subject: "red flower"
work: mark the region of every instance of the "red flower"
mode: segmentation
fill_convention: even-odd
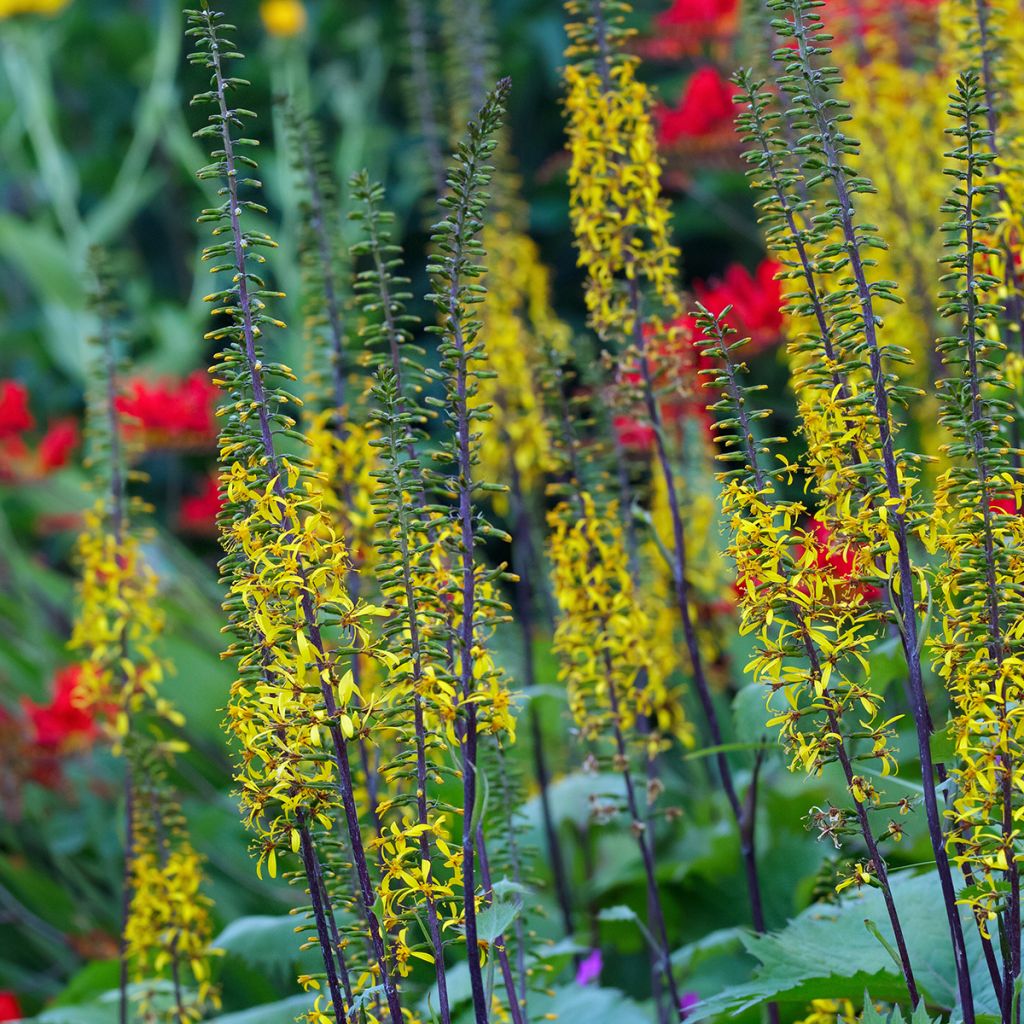
[[[0,380],[0,440],[6,441],[23,433],[34,426],[34,419],[28,407],[28,390],[22,383],[15,380]]]
[[[30,480],[44,475],[66,464],[71,451],[77,442],[77,427],[72,419],[59,420],[50,427],[35,450],[31,449],[24,435],[35,427],[35,420],[28,406],[28,391],[23,383],[13,380],[1,380],[0,385],[0,480],[9,481]]]
[[[828,526],[816,517],[811,521],[809,533],[814,542],[817,553],[816,561],[819,568],[829,570],[835,579],[841,581],[852,581],[856,568],[854,559],[849,551],[833,547],[833,539]],[[881,596],[881,590],[870,584],[861,583],[856,586],[856,592],[866,601],[877,601]]]
[[[37,704],[26,698],[21,702],[32,728],[33,742],[41,751],[63,753],[86,746],[98,735],[97,727],[90,714],[77,705],[75,698],[81,667],[75,664],[60,670],[54,678],[54,697],[48,705]]]
[[[0,990],[0,1022],[5,1021],[17,1021],[23,1019],[23,1014],[17,996],[12,991],[6,990]]]
[[[712,65],[704,65],[691,76],[676,107],[671,109],[660,105],[655,111],[660,143],[670,145],[684,139],[704,139],[714,134],[728,133],[731,137],[735,106],[732,99],[737,92],[736,88],[722,77],[718,70]]]
[[[79,432],[77,422],[70,418],[63,418],[51,425],[40,441],[37,453],[40,467],[45,473],[62,467],[68,463],[71,453],[79,443]]]
[[[734,14],[737,8],[737,0],[674,0],[671,8],[655,16],[655,22],[659,27],[682,26],[700,28],[713,27],[718,21]]]
[[[222,507],[222,503],[219,491],[219,481],[216,473],[207,477],[198,493],[186,497],[182,500],[179,515],[179,527],[182,531],[197,534],[205,534],[214,533],[216,526],[216,518]]]
[[[699,301],[715,315],[732,306],[726,322],[742,336],[750,336],[752,350],[759,350],[774,344],[780,339],[783,322],[781,282],[775,279],[781,265],[771,260],[763,260],[753,275],[739,263],[729,266],[721,279],[707,283],[695,282],[694,288]]]
[[[218,391],[205,372],[196,370],[181,381],[165,380],[152,383],[139,379],[128,382],[127,393],[117,399],[117,409],[142,436],[147,447],[153,448],[202,446],[210,443],[216,435],[217,429],[215,413]]]
[[[645,58],[674,59],[697,52],[707,40],[716,38],[727,39],[735,30],[738,11],[738,0],[674,0],[671,6],[654,18],[654,32],[651,37],[641,40],[638,48]]]
[[[826,29],[841,41],[853,34],[864,37],[874,33],[884,33],[888,36],[907,27],[910,18],[930,17],[937,8],[940,0],[830,0],[828,6],[820,13]]]
[[[625,415],[620,415],[613,418],[613,427],[620,443],[624,448],[644,451],[649,449],[653,444],[655,435],[652,427],[646,423]]]
[[[706,385],[700,371],[713,367],[713,361],[703,354],[699,345],[703,336],[692,317],[684,316],[669,324],[665,335],[656,337],[649,325],[645,325],[644,333],[652,366],[656,371],[655,389],[660,392],[659,409],[663,425],[670,429],[681,430],[687,422],[696,421],[711,435],[711,418],[706,409],[706,402],[699,392]],[[612,422],[620,444],[628,448],[648,450],[654,441],[654,430],[645,420],[626,415],[618,415]],[[639,371],[631,366],[620,370],[619,380],[627,388],[637,388],[641,379]]]

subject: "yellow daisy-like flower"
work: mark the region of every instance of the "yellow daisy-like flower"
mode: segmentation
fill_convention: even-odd
[[[266,30],[270,35],[283,38],[289,38],[298,35],[304,31],[308,22],[307,10],[301,0],[265,0],[260,6],[260,16]]]

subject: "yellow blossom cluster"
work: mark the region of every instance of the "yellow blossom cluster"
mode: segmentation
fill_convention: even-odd
[[[39,14],[52,17],[64,9],[71,0],[0,0],[0,20],[24,14]]]
[[[770,482],[760,491],[752,482],[735,478],[724,481],[723,510],[728,519],[741,596],[741,634],[754,634],[760,642],[746,669],[768,689],[767,699],[773,716],[767,724],[777,726],[792,759],[791,768],[817,774],[826,764],[846,756],[842,747],[850,733],[870,742],[870,751],[861,756],[876,761],[883,776],[897,768],[889,743],[892,723],[881,716],[882,700],[859,675],[867,666],[866,655],[875,635],[876,614],[854,582],[840,574],[831,563],[828,544],[817,531],[801,527],[802,506],[779,500]],[[859,802],[878,799],[867,780],[848,780],[853,798]]]
[[[815,999],[810,1002],[808,1014],[794,1024],[856,1024],[860,1018],[852,1001],[848,999]]]
[[[157,692],[166,672],[166,663],[157,651],[157,642],[164,628],[164,616],[158,602],[158,578],[146,561],[140,538],[132,532],[111,532],[106,502],[101,501],[85,515],[85,527],[77,542],[79,606],[69,644],[81,659],[82,670],[77,688],[80,705],[95,711],[119,747],[129,734],[132,718],[141,711],[154,712],[176,726],[182,724],[182,716]]]
[[[259,11],[265,30],[273,37],[289,38],[301,34],[307,26],[308,16],[304,3],[300,0],[264,0],[260,4]]]
[[[951,83],[946,69],[937,61],[937,53],[923,54],[912,64],[901,58],[893,33],[872,30],[863,41],[869,52],[858,60],[850,45],[837,54],[843,70],[842,97],[850,103],[859,127],[859,146],[851,165],[872,175],[875,189],[858,197],[862,217],[877,228],[889,245],[873,254],[878,277],[904,283],[903,302],[887,310],[886,335],[910,353],[913,360],[896,367],[916,385],[924,386],[938,366],[933,342],[942,329],[938,314],[941,268],[934,257],[942,242],[941,206],[949,186],[944,161],[937,160],[933,147],[921,146],[921,139],[940,138],[945,127],[945,106]],[[933,400],[918,410],[933,452],[938,448],[938,438],[928,436],[927,428],[936,422]]]
[[[251,643],[233,645],[227,653],[239,655],[239,678],[233,685],[227,718],[243,753],[237,779],[249,823],[261,836],[260,866],[265,858],[272,876],[276,871],[276,854],[282,845],[298,851],[295,815],[300,810],[330,829],[328,810],[336,804],[330,731],[337,730],[345,741],[364,728],[372,710],[361,702],[351,671],[338,672],[329,639],[347,649],[365,649],[369,640],[365,619],[380,612],[373,606],[352,604],[345,585],[349,562],[346,548],[323,511],[320,488],[290,460],[281,459],[281,475],[267,479],[264,466],[229,462],[223,484],[229,505],[240,511],[223,530],[225,552],[236,557],[229,606],[249,623]],[[328,711],[324,691],[331,696],[335,707]]]
[[[176,1022],[202,1019],[202,1006],[216,999],[210,980],[209,945],[212,939],[210,911],[213,902],[202,892],[203,861],[183,835],[164,840],[150,831],[137,830],[131,865],[132,900],[125,930],[126,952],[135,964],[136,977],[140,980],[175,974],[180,986],[188,980],[178,974],[182,965],[187,965],[197,992],[197,1000],[184,1003],[175,1017]],[[142,1011],[146,1017],[148,1007],[144,1005]]]
[[[1004,895],[1001,880],[1016,852],[1015,839],[1024,820],[1019,794],[1024,788],[1024,724],[1020,708],[1024,690],[1024,519],[992,504],[994,492],[1015,495],[1010,501],[1021,501],[1021,480],[1007,476],[994,482],[988,494],[968,498],[952,469],[940,478],[936,512],[940,567],[936,575],[937,603],[943,612],[941,631],[929,640],[937,671],[945,681],[956,709],[950,727],[957,755],[957,790],[952,809],[951,854],[972,871],[978,887],[968,901],[985,921],[994,920]],[[979,552],[991,551],[991,580]]]
[[[591,493],[581,492],[578,504],[563,502],[549,514],[552,587],[560,612],[553,645],[560,662],[560,678],[567,684],[570,709],[583,739],[589,743],[609,738],[613,729],[625,736],[635,735],[639,718],[655,715],[654,728],[645,739],[652,753],[661,749],[668,735],[679,735],[689,743],[693,738],[665,673],[676,665],[675,650],[661,647],[672,639],[656,627],[638,595],[629,567],[616,501],[600,508]]]
[[[678,313],[677,268],[678,251],[670,242],[670,208],[661,193],[661,173],[647,87],[636,78],[636,60],[624,59],[602,71],[572,64],[565,69],[567,134],[570,157],[570,217],[578,251],[578,264],[587,272],[586,301],[592,327],[602,336],[630,336],[636,325],[630,283],[659,300],[667,312]]]
[[[345,410],[327,409],[316,415],[306,430],[310,460],[318,472],[311,482],[320,492],[320,505],[340,537],[344,539],[353,566],[372,571],[375,553],[374,540],[375,536],[372,497],[376,485],[373,473],[379,468],[374,446],[375,434],[365,423],[348,416]]]
[[[478,309],[486,342],[490,375],[480,377],[471,407],[488,406],[490,417],[480,421],[480,475],[485,480],[504,480],[513,469],[521,491],[530,494],[552,465],[551,440],[533,376],[547,351],[564,352],[568,347],[569,329],[555,314],[551,306],[549,273],[540,260],[536,244],[528,235],[516,229],[508,213],[498,213],[482,232],[482,243],[487,254],[487,293]],[[500,506],[508,504],[505,496],[495,495],[495,503]]]

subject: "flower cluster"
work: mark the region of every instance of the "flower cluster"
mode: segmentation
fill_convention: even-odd
[[[31,479],[43,476],[66,465],[79,440],[76,421],[69,418],[61,419],[50,425],[32,448],[24,436],[34,430],[36,422],[29,408],[27,387],[18,380],[0,380],[0,481]]]
[[[678,312],[676,261],[679,253],[669,240],[670,210],[661,195],[660,170],[648,89],[636,76],[636,61],[620,54],[610,63],[601,54],[593,58],[593,15],[586,13],[587,3],[573,1],[567,6],[571,16],[583,19],[570,25],[571,46],[566,55],[580,59],[566,68],[566,126],[570,156],[570,214],[578,252],[578,263],[587,273],[586,300],[592,326],[601,337],[632,334],[636,318],[630,298],[630,287],[648,288],[667,311]]]
[[[118,411],[125,419],[128,432],[145,449],[180,449],[205,448],[212,445],[217,433],[216,414],[217,391],[203,371],[198,370],[179,380],[171,379],[152,381],[140,378],[127,380],[117,402]]]
[[[559,657],[560,677],[567,685],[571,712],[583,739],[590,745],[618,734],[635,739],[644,731],[637,724],[650,717],[662,717],[644,739],[653,754],[661,750],[667,734],[677,731],[671,720],[682,712],[670,694],[664,665],[674,665],[674,655],[658,648],[658,641],[664,642],[639,598],[629,568],[617,504],[611,501],[600,509],[591,493],[581,492],[578,506],[564,502],[549,514],[552,587],[561,612],[553,643]]]
[[[568,330],[551,309],[549,276],[530,237],[514,228],[510,215],[502,213],[484,228],[482,242],[488,256],[486,283],[489,291],[479,309],[492,376],[480,378],[473,402],[491,412],[480,424],[481,476],[487,480],[503,480],[511,468],[517,488],[530,494],[551,466],[551,441],[539,401],[534,373],[548,349],[563,351],[568,345]]]
[[[126,1017],[130,998],[144,1020],[197,1020],[219,1000],[210,976],[211,902],[202,891],[202,858],[193,847],[168,775],[176,754],[188,748],[175,734],[185,720],[160,691],[169,666],[160,648],[166,620],[158,596],[159,582],[147,556],[147,533],[135,523],[147,506],[130,494],[126,452],[125,429],[119,414],[120,383],[116,355],[118,313],[102,258],[97,255],[94,303],[100,322],[93,390],[87,413],[90,470],[101,493],[86,517],[76,550],[79,571],[77,611],[69,644],[79,658],[71,696],[80,713],[96,721],[125,763],[125,915],[122,924],[122,1015]],[[173,981],[173,1001],[167,1006],[155,998],[160,981]],[[131,996],[124,985],[129,974],[140,986]],[[187,968],[196,987],[185,990],[183,971]]]

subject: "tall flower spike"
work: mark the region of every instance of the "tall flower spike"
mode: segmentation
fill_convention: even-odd
[[[389,785],[388,804],[402,812],[383,829],[379,846],[386,870],[379,892],[389,928],[398,928],[425,906],[430,953],[410,949],[408,954],[434,963],[440,1020],[445,1024],[451,1019],[441,930],[458,921],[456,889],[461,887],[461,857],[453,860],[446,829],[446,815],[439,812],[435,788],[451,772],[445,764],[446,733],[456,706],[454,688],[447,680],[447,652],[439,633],[432,555],[435,549],[432,519],[408,499],[423,487],[419,461],[412,450],[418,415],[401,399],[393,369],[382,365],[373,391],[375,410],[383,436],[378,443],[382,468],[376,473],[378,488],[373,500],[380,531],[378,576],[384,600],[394,616],[385,624],[383,644],[395,652],[397,664],[389,676],[385,700],[387,728],[395,734],[394,751],[383,774]],[[413,792],[403,791],[402,780],[413,782]]]
[[[942,634],[929,640],[937,671],[945,680],[956,709],[951,726],[960,762],[953,774],[959,787],[953,803],[950,849],[969,883],[960,898],[975,911],[991,970],[995,965],[989,928],[997,920],[1009,946],[1004,975],[992,974],[1006,1013],[1020,962],[1019,918],[1021,907],[1019,856],[1015,841],[1020,805],[1016,781],[1024,755],[1021,730],[1011,709],[1020,696],[1021,633],[1024,628],[1024,562],[1019,555],[1022,528],[1018,510],[1023,482],[1013,460],[1021,454],[1008,443],[1004,431],[1013,420],[1009,392],[1001,367],[1007,349],[992,326],[1003,309],[996,299],[1001,279],[980,269],[1000,252],[984,240],[992,238],[996,219],[991,210],[999,191],[991,176],[995,158],[982,125],[986,110],[983,85],[977,73],[969,72],[960,77],[948,111],[955,124],[947,133],[955,139],[955,187],[943,209],[950,215],[944,316],[960,326],[957,334],[940,339],[939,347],[951,375],[939,382],[943,421],[954,440],[944,448],[951,464],[938,481],[934,529],[942,559],[936,575],[937,602],[942,612]]]
[[[346,341],[344,280],[341,264],[342,248],[336,207],[337,197],[329,166],[324,154],[318,128],[310,115],[300,113],[292,100],[286,109],[287,136],[293,162],[292,172],[300,188],[300,259],[305,340],[310,360],[305,382],[310,392],[314,408],[342,409],[349,399],[347,377],[350,370]]]
[[[905,350],[884,340],[880,304],[898,301],[893,281],[871,280],[871,251],[884,246],[871,227],[857,220],[857,196],[872,189],[870,181],[849,167],[857,142],[841,126],[850,120],[845,104],[832,95],[842,78],[834,67],[820,64],[830,53],[814,0],[768,0],[769,9],[783,16],[772,22],[781,38],[795,42],[795,50],[778,53],[787,66],[779,81],[804,127],[807,151],[801,160],[810,186],[824,185],[829,192],[821,223],[839,239],[822,250],[835,281],[828,298],[844,349],[864,364],[868,372],[863,405],[872,410],[877,439],[858,469],[873,500],[864,502],[860,524],[875,543],[881,575],[893,582],[895,615],[908,668],[908,682],[920,761],[925,781],[924,794],[929,833],[948,921],[965,1024],[973,1024],[972,983],[935,787],[933,758],[930,745],[931,717],[924,686],[916,593],[920,582],[911,560],[913,474],[911,457],[896,448],[894,409],[909,404],[914,391],[894,381],[890,366],[906,358]],[[877,479],[884,482],[884,490],[875,499]]]
[[[266,311],[265,299],[276,297],[256,271],[265,260],[259,250],[274,244],[266,233],[246,228],[242,219],[265,208],[242,194],[260,187],[258,180],[244,176],[256,163],[238,150],[253,142],[234,133],[252,113],[229,103],[241,80],[225,74],[225,61],[239,57],[223,34],[231,29],[205,4],[189,14],[189,33],[197,42],[191,61],[210,71],[211,89],[193,100],[214,107],[198,138],[213,138],[213,162],[199,171],[200,178],[218,180],[221,205],[205,211],[200,219],[212,223],[216,241],[203,254],[213,273],[229,272],[229,286],[207,297],[226,321],[207,336],[225,344],[217,359],[217,382],[226,394],[220,443],[221,483],[226,505],[219,522],[225,555],[220,566],[230,592],[225,604],[234,639],[226,654],[237,659],[239,675],[232,688],[227,721],[241,748],[237,779],[247,820],[257,834],[261,862],[274,875],[278,856],[302,858],[329,989],[329,1004],[315,1003],[314,1017],[340,1017],[348,1011],[343,986],[347,971],[343,949],[332,940],[338,932],[316,852],[316,831],[331,833],[340,808],[356,875],[361,916],[369,937],[372,968],[383,991],[392,1024],[402,1024],[403,1014],[379,921],[354,788],[348,743],[369,733],[364,707],[343,659],[370,646],[364,618],[377,610],[352,603],[345,586],[349,565],[347,551],[328,520],[305,452],[308,447],[285,408],[297,400],[280,384],[295,377],[285,365],[266,360],[261,339],[265,328],[282,325]],[[282,435],[300,444],[300,455],[288,457],[277,450]]]
[[[667,355],[686,340],[679,330],[666,325],[663,317],[681,314],[676,263],[678,252],[669,240],[670,211],[661,193],[661,171],[656,152],[649,94],[635,76],[636,61],[622,51],[629,34],[622,21],[630,6],[617,0],[568,0],[568,56],[578,61],[566,69],[568,147],[570,151],[571,218],[581,265],[587,272],[587,304],[591,324],[602,339],[617,338],[621,347],[620,376],[631,378],[653,438],[658,471],[665,485],[671,525],[672,583],[695,687],[712,746],[719,749],[715,760],[730,810],[739,831],[753,925],[760,932],[765,928],[752,819],[737,789],[728,758],[722,749],[724,738],[701,655],[700,643],[691,608],[689,550],[675,469],[661,415],[658,391],[662,376],[671,370],[671,361],[659,360],[651,353],[650,340],[662,336]],[[777,1007],[770,1005],[771,1021],[777,1020]]]
[[[549,515],[553,591],[560,610],[553,646],[559,660],[559,676],[567,685],[570,710],[583,741],[593,750],[604,740],[612,739],[611,762],[624,781],[630,826],[641,852],[648,890],[649,924],[657,950],[659,970],[671,996],[671,1006],[683,1012],[672,969],[665,920],[655,875],[653,837],[648,831],[649,808],[643,807],[636,789],[634,759],[637,744],[645,755],[654,741],[643,726],[664,703],[666,681],[661,672],[664,657],[656,648],[657,631],[638,598],[625,549],[621,521],[615,501],[601,508],[590,493],[580,492],[573,500],[559,504]]]
[[[365,407],[368,382],[364,356],[349,352],[344,307],[350,285],[347,262],[343,257],[336,191],[315,123],[289,107],[291,143],[296,160],[294,171],[301,184],[302,241],[301,249],[304,325],[309,361],[303,407],[303,424],[314,474],[312,479],[323,509],[349,553],[348,594],[353,601],[370,596],[364,580],[373,576],[375,525],[371,502],[377,463]],[[377,823],[378,778],[376,759],[367,739],[359,740],[359,760],[373,821]],[[375,680],[373,660],[355,652],[351,664],[356,692],[369,700]]]
[[[427,329],[439,335],[440,371],[434,371],[444,389],[445,400],[431,399],[452,436],[435,454],[438,468],[430,473],[430,483],[440,497],[455,501],[451,531],[442,535],[453,566],[453,603],[459,611],[453,643],[455,677],[460,701],[460,747],[463,794],[462,846],[466,941],[476,1024],[486,1024],[489,1011],[480,964],[475,904],[477,839],[474,826],[477,801],[479,731],[484,724],[493,733],[513,731],[510,698],[484,644],[483,625],[493,598],[487,599],[481,591],[500,576],[500,570],[489,572],[479,566],[475,551],[480,542],[494,531],[474,509],[474,496],[498,486],[476,479],[479,435],[474,426],[487,412],[470,404],[487,355],[473,307],[481,301],[483,286],[476,281],[483,273],[480,235],[492,172],[488,160],[495,148],[494,136],[499,128],[510,83],[506,78],[491,92],[457,148],[448,175],[449,192],[440,202],[447,214],[434,231],[436,253],[428,267],[433,288],[428,297],[438,310],[440,325]],[[513,994],[508,1008],[517,1024],[522,1013]]]
[[[570,155],[570,216],[578,250],[578,264],[587,272],[586,301],[591,324],[602,338],[631,336],[636,318],[630,296],[630,286],[649,290],[668,314],[680,312],[675,264],[680,252],[669,241],[671,210],[661,194],[660,170],[648,90],[636,77],[637,59],[625,55],[620,47],[630,34],[620,25],[629,5],[608,0],[571,0],[567,4],[570,45],[565,54],[577,61],[565,67],[567,132]]]
[[[445,167],[442,146],[443,131],[438,119],[436,74],[431,62],[430,34],[425,0],[403,0],[406,29],[410,78],[408,91],[422,143],[434,195],[441,196],[445,186]]]
[[[174,735],[185,720],[159,691],[169,666],[159,648],[165,622],[159,603],[157,577],[145,559],[144,536],[134,522],[146,507],[128,491],[130,475],[118,407],[118,312],[103,255],[94,257],[97,282],[94,304],[99,321],[87,414],[88,464],[100,493],[78,541],[78,607],[69,644],[82,663],[75,700],[94,714],[106,718],[108,735],[125,764],[125,856],[120,987],[120,1020],[128,1021],[130,997],[146,1019],[197,1020],[207,1005],[218,1001],[210,976],[211,902],[202,890],[202,859],[193,848],[167,773],[183,743]],[[161,981],[172,982],[172,1000],[165,1006],[158,992]],[[129,997],[129,980],[139,983],[133,996]]]
[[[756,425],[770,414],[755,407],[754,396],[765,387],[743,384],[735,354],[745,342],[732,339],[723,314],[717,317],[702,308],[698,314],[707,353],[718,362],[717,368],[705,371],[719,392],[716,427],[723,449],[718,458],[729,467],[721,473],[723,510],[730,524],[730,552],[736,563],[742,615],[740,633],[756,635],[760,643],[746,669],[766,688],[766,702],[791,758],[791,769],[818,774],[827,763],[840,763],[853,808],[814,809],[809,823],[839,848],[845,835],[860,833],[871,856],[841,886],[869,879],[882,890],[911,1004],[918,1004],[919,995],[900,920],[891,893],[887,867],[867,811],[906,808],[885,802],[875,786],[855,768],[861,760],[874,760],[882,777],[894,772],[897,760],[889,745],[895,720],[880,715],[883,700],[859,679],[873,636],[870,626],[873,616],[857,586],[832,571],[814,530],[799,529],[804,506],[778,496],[779,477],[791,483],[796,467],[784,461],[775,471],[764,467],[780,438],[759,439]],[[871,741],[871,753],[852,753],[859,741]],[[885,837],[900,838],[900,827],[891,821]]]

